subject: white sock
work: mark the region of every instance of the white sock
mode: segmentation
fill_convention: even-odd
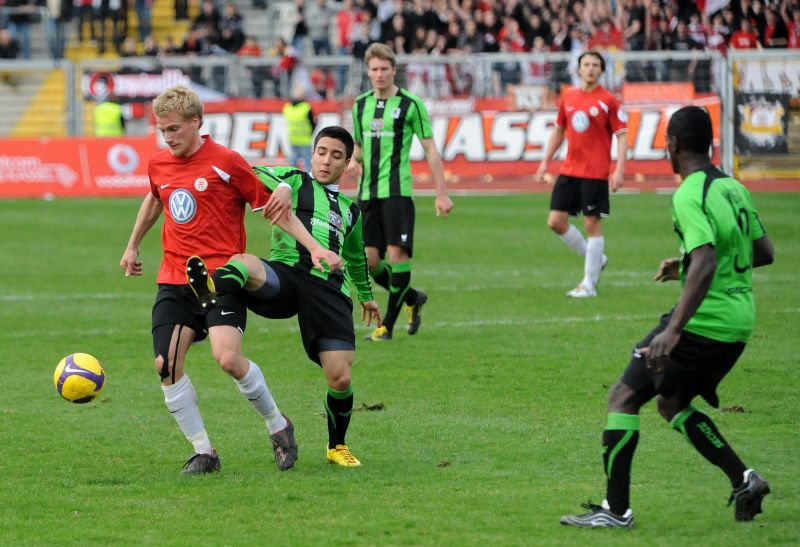
[[[582,283],[587,289],[594,290],[598,283],[602,267],[603,258],[604,242],[603,235],[596,237],[589,237],[587,241],[587,246],[585,260],[585,275]]]
[[[567,231],[559,236],[565,244],[579,255],[584,256],[586,255],[587,243],[581,232],[575,226],[570,223]]]
[[[262,372],[256,363],[249,361],[250,366],[248,372],[239,380],[235,380],[236,384],[243,395],[252,403],[255,408],[265,419],[271,435],[286,428],[288,424],[286,420],[278,408],[269,390]]]
[[[188,376],[185,375],[171,386],[162,386],[165,398],[165,404],[177,422],[181,430],[187,439],[194,447],[195,453],[212,454],[213,450],[199,410],[197,394]]]

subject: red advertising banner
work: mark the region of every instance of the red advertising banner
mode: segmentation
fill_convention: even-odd
[[[510,177],[533,173],[541,160],[556,117],[555,109],[534,111],[518,108],[510,98],[493,99],[458,99],[427,101],[434,136],[448,172],[459,177]],[[238,99],[207,104],[204,127],[216,140],[238,151],[252,163],[272,163],[287,157],[290,148],[287,128],[281,112],[283,101],[272,99]],[[626,171],[630,176],[649,175],[672,176],[671,168],[667,160],[665,132],[668,119],[674,111],[688,104],[706,107],[711,114],[714,127],[714,162],[719,164],[720,144],[720,102],[717,96],[684,101],[626,104],[624,108],[628,116],[628,135],[629,155]],[[319,126],[340,125],[352,130],[351,103],[335,101],[312,102]],[[423,177],[428,171],[421,145],[415,140],[411,150],[412,172]],[[550,164],[555,174],[566,154],[565,144]],[[612,146],[612,159],[617,147]]]
[[[5,140],[0,155],[0,197],[85,196],[142,196],[148,189],[147,161],[158,149],[157,137],[102,138],[28,139]],[[485,182],[500,179],[528,182],[541,160],[556,117],[554,109],[532,111],[518,107],[513,100],[505,99],[459,99],[427,102],[435,141],[440,148],[449,182],[456,183],[461,179]],[[252,163],[284,163],[290,149],[287,127],[281,113],[283,101],[275,99],[235,99],[207,104],[202,132],[211,134],[214,140],[239,152]],[[714,126],[714,162],[719,163],[720,101],[713,97],[680,103],[627,104],[629,156],[626,171],[629,178],[672,176],[666,152],[665,129],[671,113],[688,103],[705,106],[711,113]],[[313,104],[319,127],[341,125],[352,129],[351,103],[327,101]],[[415,140],[411,151],[412,169],[422,190],[433,188],[421,145]],[[551,164],[551,173],[556,174],[567,151],[564,145]],[[354,187],[355,181],[344,180],[344,187],[349,190]],[[617,149],[612,146],[612,158]]]
[[[5,140],[0,155],[0,197],[85,196],[142,196],[148,191],[147,160],[158,149],[155,140],[151,137],[135,138],[103,138],[25,139]]]

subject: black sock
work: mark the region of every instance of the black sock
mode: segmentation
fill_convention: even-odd
[[[710,462],[723,470],[729,478],[733,487],[738,487],[743,481],[743,475],[746,467],[733,450],[727,443],[709,416],[690,405],[673,418],[670,425],[685,436],[690,443]]]
[[[409,306],[413,306],[417,302],[419,294],[415,289],[409,286],[407,291],[403,300],[404,304]]]
[[[345,445],[345,437],[350,421],[353,405],[353,393],[351,385],[344,391],[338,391],[328,388],[324,402],[326,412],[329,437],[328,448],[334,448],[338,445]]]
[[[603,455],[604,470],[607,477],[607,490],[606,497],[612,513],[622,516],[630,507],[630,480],[632,461],[639,437],[639,424],[640,420],[638,415],[611,412],[608,416],[608,421],[602,437],[604,450]]]
[[[397,263],[392,265],[392,275],[386,314],[383,319],[383,324],[389,332],[392,332],[395,323],[401,310],[406,294],[410,286],[411,273],[410,268],[410,262],[407,261],[402,263]]]
[[[249,277],[247,267],[240,261],[232,260],[227,263],[216,270],[212,276],[217,294],[222,295],[231,294],[243,288]]]
[[[374,271],[370,272],[374,282],[388,291],[390,287],[392,272],[391,266],[382,259],[378,264]]]

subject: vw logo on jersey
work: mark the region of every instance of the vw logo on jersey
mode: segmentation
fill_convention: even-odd
[[[382,118],[376,118],[371,121],[370,126],[373,131],[378,131],[384,128],[384,122]]]
[[[193,195],[188,191],[184,189],[180,189],[175,191],[170,195],[169,202],[170,213],[174,221],[179,224],[185,224],[192,220],[197,211],[197,204]]]
[[[589,118],[585,112],[578,110],[573,115],[571,119],[571,123],[574,130],[580,133],[585,132],[589,127]]]

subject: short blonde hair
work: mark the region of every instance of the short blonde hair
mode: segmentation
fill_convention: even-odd
[[[192,90],[184,86],[176,86],[167,89],[158,95],[152,102],[152,110],[155,116],[161,117],[171,113],[176,113],[181,115],[184,119],[189,120],[194,116],[197,115],[202,123],[203,117],[203,106],[198,95]]]
[[[391,48],[387,45],[382,43],[372,43],[367,49],[365,55],[365,63],[368,64],[371,59],[376,58],[383,60],[389,61],[392,67],[396,67],[396,59],[395,54]]]

